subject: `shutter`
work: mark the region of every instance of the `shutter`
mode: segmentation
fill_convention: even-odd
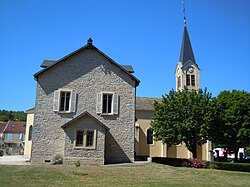
[[[74,90],[71,92],[71,96],[70,103],[71,101],[70,106],[70,112],[75,112],[76,110],[76,94]]]
[[[101,114],[102,112],[102,93],[98,93],[97,96],[96,110],[96,112],[97,114]]]
[[[113,114],[118,114],[119,110],[119,96],[116,94],[114,94],[113,108]]]
[[[60,94],[59,96],[60,92],[60,90],[59,92],[58,90],[54,92],[53,108],[53,111],[58,112],[59,110],[59,106]]]

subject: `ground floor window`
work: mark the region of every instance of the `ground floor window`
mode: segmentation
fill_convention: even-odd
[[[150,127],[147,131],[147,144],[153,144],[153,129],[151,128]]]
[[[96,141],[96,130],[77,130],[76,133],[75,147],[78,148],[95,149]]]

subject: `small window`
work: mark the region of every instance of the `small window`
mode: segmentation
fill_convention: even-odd
[[[191,85],[194,86],[195,86],[195,75],[191,75]]]
[[[12,133],[10,131],[7,135],[7,139],[10,140],[12,140]]]
[[[112,104],[113,94],[103,94],[103,102],[102,113],[105,114],[111,114],[112,112]]]
[[[70,99],[71,92],[62,91],[61,93],[60,91],[60,111],[69,111]]]
[[[178,76],[177,81],[177,88],[180,88],[181,86],[181,78],[182,77]]]
[[[95,149],[95,143],[96,143],[95,139],[96,135],[96,131],[94,130],[77,130],[76,133],[75,147],[78,148]]]
[[[32,139],[32,133],[33,127],[32,124],[29,128],[28,141],[31,141]]]
[[[186,75],[186,86],[190,86],[190,75]]]
[[[23,141],[24,139],[24,133],[20,133],[19,135],[19,139]]]
[[[83,143],[84,131],[77,131],[76,136],[76,146],[79,147],[83,147]]]
[[[153,129],[151,128],[150,127],[147,131],[147,144],[153,144]]]

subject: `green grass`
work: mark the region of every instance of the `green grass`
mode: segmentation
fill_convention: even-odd
[[[180,167],[174,167],[157,164],[148,164],[150,165],[138,166],[89,166],[81,165],[78,169],[73,165],[42,165],[20,166],[0,166],[0,187],[9,187],[13,186],[24,187],[35,186],[33,187],[48,186],[72,187],[77,186],[158,186],[186,186],[184,187],[193,186],[205,187],[208,186],[242,186],[240,187],[250,186],[250,173],[242,172],[225,171],[206,169],[199,169]]]

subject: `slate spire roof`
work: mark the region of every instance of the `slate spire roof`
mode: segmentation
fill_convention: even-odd
[[[184,65],[190,60],[191,61],[198,66],[195,61],[195,59],[191,44],[191,43],[188,32],[186,22],[186,17],[184,17],[184,31],[182,41],[181,51],[180,53],[179,62],[181,62],[183,66]]]

